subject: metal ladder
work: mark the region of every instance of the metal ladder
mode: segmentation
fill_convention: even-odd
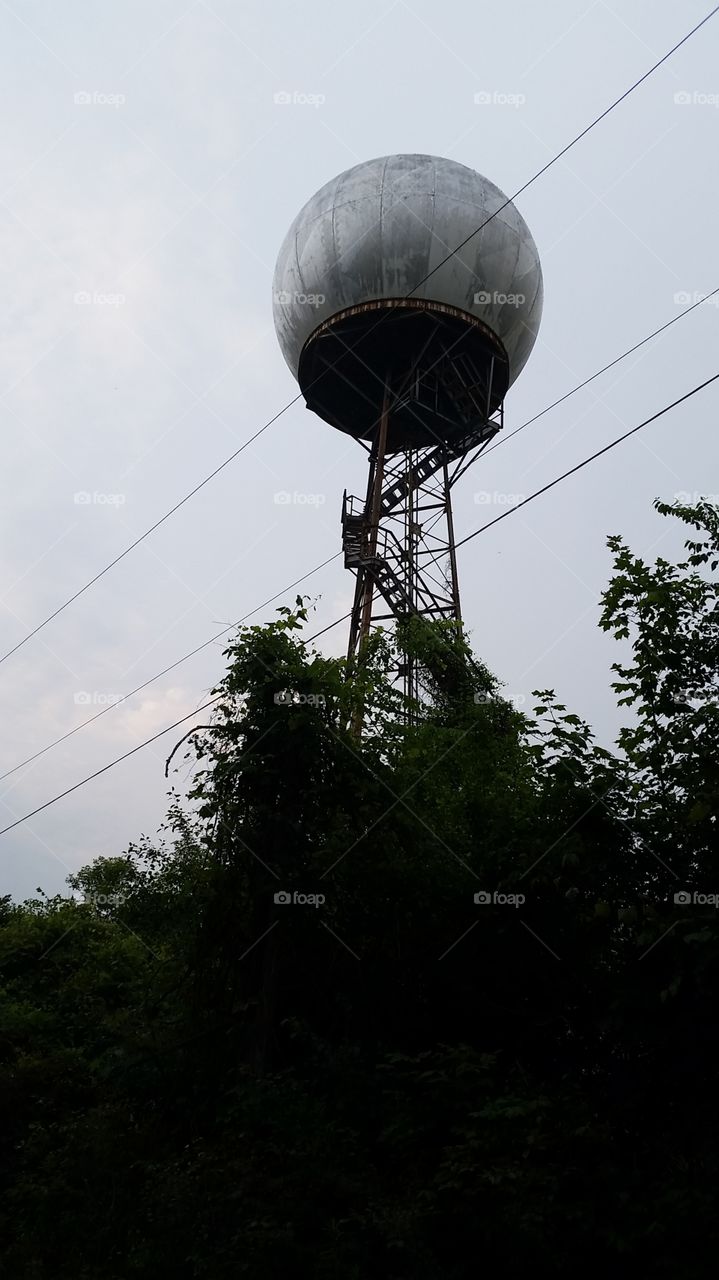
[[[386,517],[404,502],[409,491],[420,487],[446,464],[455,461],[493,437],[499,426],[488,417],[487,386],[478,380],[472,363],[460,354],[453,358],[447,356],[437,368],[444,389],[448,392],[454,406],[466,423],[465,433],[450,443],[436,446],[422,456],[412,467],[409,474],[389,481],[382,491],[380,501],[380,517]],[[351,507],[359,499],[348,497],[346,490],[343,497],[342,520],[343,547],[345,567],[366,570],[371,576],[378,590],[395,616],[406,616],[415,611],[402,583],[386,559],[378,555],[370,557],[367,553],[369,529],[366,509],[357,515]]]

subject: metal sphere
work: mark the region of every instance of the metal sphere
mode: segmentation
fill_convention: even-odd
[[[423,300],[480,323],[498,344],[507,361],[507,387],[516,379],[532,351],[540,324],[543,293],[539,255],[529,229],[518,210],[494,184],[475,171],[452,160],[426,155],[401,154],[366,161],[336,176],[311,198],[293,221],[279,253],[273,284],[273,311],[278,340],[289,368],[302,384],[300,368],[303,349],[321,325],[339,314],[362,304],[404,299]],[[496,212],[481,232],[471,234]]]

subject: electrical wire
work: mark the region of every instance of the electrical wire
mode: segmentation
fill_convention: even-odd
[[[463,545],[591,463],[648,425],[654,422],[719,379],[718,372],[590,456],[529,496],[522,502],[504,512],[457,543],[457,548]],[[197,709],[136,746],[57,795],[0,830],[2,836],[128,758],[220,700],[219,696],[205,703]],[[346,613],[316,635],[323,634],[350,616]],[[308,637],[308,642],[317,637]]]
[[[337,552],[244,615],[235,622],[214,633],[211,637],[117,700],[105,706],[99,711],[19,763],[0,775],[1,782],[25,766],[31,763],[94,722],[102,716],[127,701],[141,691],[157,681],[200,652],[212,645],[224,635],[234,630],[263,609],[312,576],[340,556],[342,552]]]
[[[134,540],[118,555],[0,657],[0,665],[17,652],[153,533],[222,471],[302,397],[302,392],[294,397],[260,428],[152,525]],[[540,169],[429,272],[406,296],[411,297],[428,279],[454,256],[504,209],[522,194],[585,137],[622,102],[642,84],[719,11],[719,5],[714,8],[611,104]],[[374,327],[383,322],[381,318]]]
[[[517,504],[501,513],[496,517],[455,543],[455,551],[462,546],[557,485],[621,443],[638,432],[719,379],[719,372],[700,384],[633,428],[624,433],[579,463],[537,490]]]
[[[422,286],[428,279],[478,234],[487,223],[511,204],[521,195],[540,177],[550,169],[660,67],[719,11],[719,6],[716,6],[608,107],[553,157],[495,211],[481,226],[473,231],[443,259],[414,287],[409,296]]]
[[[121,561],[203,488],[262,434],[301,397],[301,392],[269,420],[161,517],[133,541],[119,554],[41,622],[34,627],[26,636],[0,657],[0,663],[4,662],[21,648]]]
[[[539,419],[618,364],[676,323],[681,319],[719,293],[719,287],[691,304],[633,346],[621,354],[522,424],[506,434],[502,433],[499,440],[483,451],[483,458]]]
[[[168,733],[217,703],[221,699],[219,694],[178,720],[108,763],[34,809],[11,823],[0,831],[1,837],[23,823],[100,776]],[[349,612],[303,642],[309,643],[349,617]]]
[[[269,605],[340,557],[342,553],[337,552],[292,582],[233,623],[218,632],[114,702],[109,704],[19,763],[0,775],[0,782],[41,757],[103,716],[113,710],[214,643],[224,635],[238,627]],[[527,427],[583,389],[602,374],[608,371],[687,315],[719,293],[717,288],[683,310],[621,354],[506,435],[502,434],[496,443],[484,451],[483,458]]]

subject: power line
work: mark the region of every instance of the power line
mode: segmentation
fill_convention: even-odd
[[[504,512],[460,541],[456,546],[460,547],[494,525],[600,457],[634,434],[686,401],[719,379],[718,372],[665,407],[532,494],[522,502]],[[218,697],[211,700],[150,738],[145,740],[130,750],[30,812],[17,819],[0,831],[0,837],[16,827],[120,763],[218,701]],[[316,635],[322,634],[350,616],[346,613]],[[316,637],[308,637],[307,644]]]
[[[152,525],[134,540],[118,555],[0,657],[0,665],[14,654],[95,584],[221,472],[303,396],[302,392],[294,397],[248,439]],[[645,81],[719,11],[719,6],[716,6],[619,97],[587,126],[474,230],[427,274],[405,297],[411,297],[435,272],[455,255],[505,208],[523,193]],[[382,316],[373,329],[384,321]],[[310,391],[313,382],[305,390]]]
[[[8,651],[0,657],[0,663],[5,661],[22,647],[130,553],[194,496],[238,456],[265,431],[300,398],[300,393],[286,405],[259,429],[151,526],[140,535],[119,554],[41,622],[34,627],[27,635]]]
[[[719,373],[717,373],[653,415],[617,438],[527,497],[468,535],[455,544],[455,549],[457,549],[522,507],[549,490],[565,479],[579,471],[589,464],[668,412],[686,401],[711,384],[719,379]]]
[[[19,818],[2,830],[0,835],[4,835],[22,823],[26,821],[106,772],[113,767],[135,754],[144,747],[153,743],[168,732],[196,716],[219,700],[219,697],[212,699],[172,724],[115,759],[28,813]]]
[[[79,781],[28,813],[17,819],[0,831],[1,837],[18,826],[108,771],[116,765],[131,757],[146,746],[150,745],[169,732],[193,718],[220,700],[219,694],[167,727]],[[304,643],[309,643],[344,620],[350,614],[346,614],[307,639]]]
[[[256,614],[319,571],[342,554],[337,552],[244,615],[234,623],[228,625],[205,641],[113,703],[107,705],[94,715],[88,718],[41,749],[0,775],[0,782],[20,769],[36,760],[98,719],[126,701],[206,648],[212,645],[221,637],[241,625]]]
[[[39,758],[172,671],[265,608],[269,605],[340,557],[341,552],[337,552],[238,619],[148,679],[115,702],[108,705],[0,775],[0,782]],[[497,442],[484,452],[484,457],[524,429],[567,400],[604,373],[638,350],[719,292],[719,287],[685,309],[571,389],[508,434],[503,434]]]
[[[438,270],[481,231],[488,221],[506,208],[530,187],[534,182],[551,168],[581,140],[585,137],[622,102],[647,79],[719,11],[718,5],[687,33],[620,96],[539,170],[495,211],[487,221],[473,231],[443,259],[414,287],[409,296],[419,288]]]
[[[701,305],[719,293],[719,287],[687,307],[626,351],[621,354],[566,393],[519,426],[506,434],[502,433],[498,441],[483,451],[483,458],[517,434],[555,408],[577,392],[581,390],[603,374],[611,369]]]
[[[347,619],[352,615],[350,610],[341,617],[325,627],[310,637],[308,637],[307,643],[315,640]]]

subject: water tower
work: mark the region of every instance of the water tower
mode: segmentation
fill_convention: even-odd
[[[411,616],[461,621],[451,488],[503,426],[503,399],[530,355],[540,324],[543,290],[538,252],[524,219],[498,188],[474,170],[445,158],[404,154],[369,160],[345,171],[321,188],[297,215],[280,249],[273,285],[274,322],[282,351],[309,408],[333,427],[353,437],[368,453],[368,483],[363,499],[343,495],[342,530],[345,565],[357,575],[347,656],[357,658],[371,627]],[[406,692],[416,697],[418,673],[409,666],[402,671]]]

